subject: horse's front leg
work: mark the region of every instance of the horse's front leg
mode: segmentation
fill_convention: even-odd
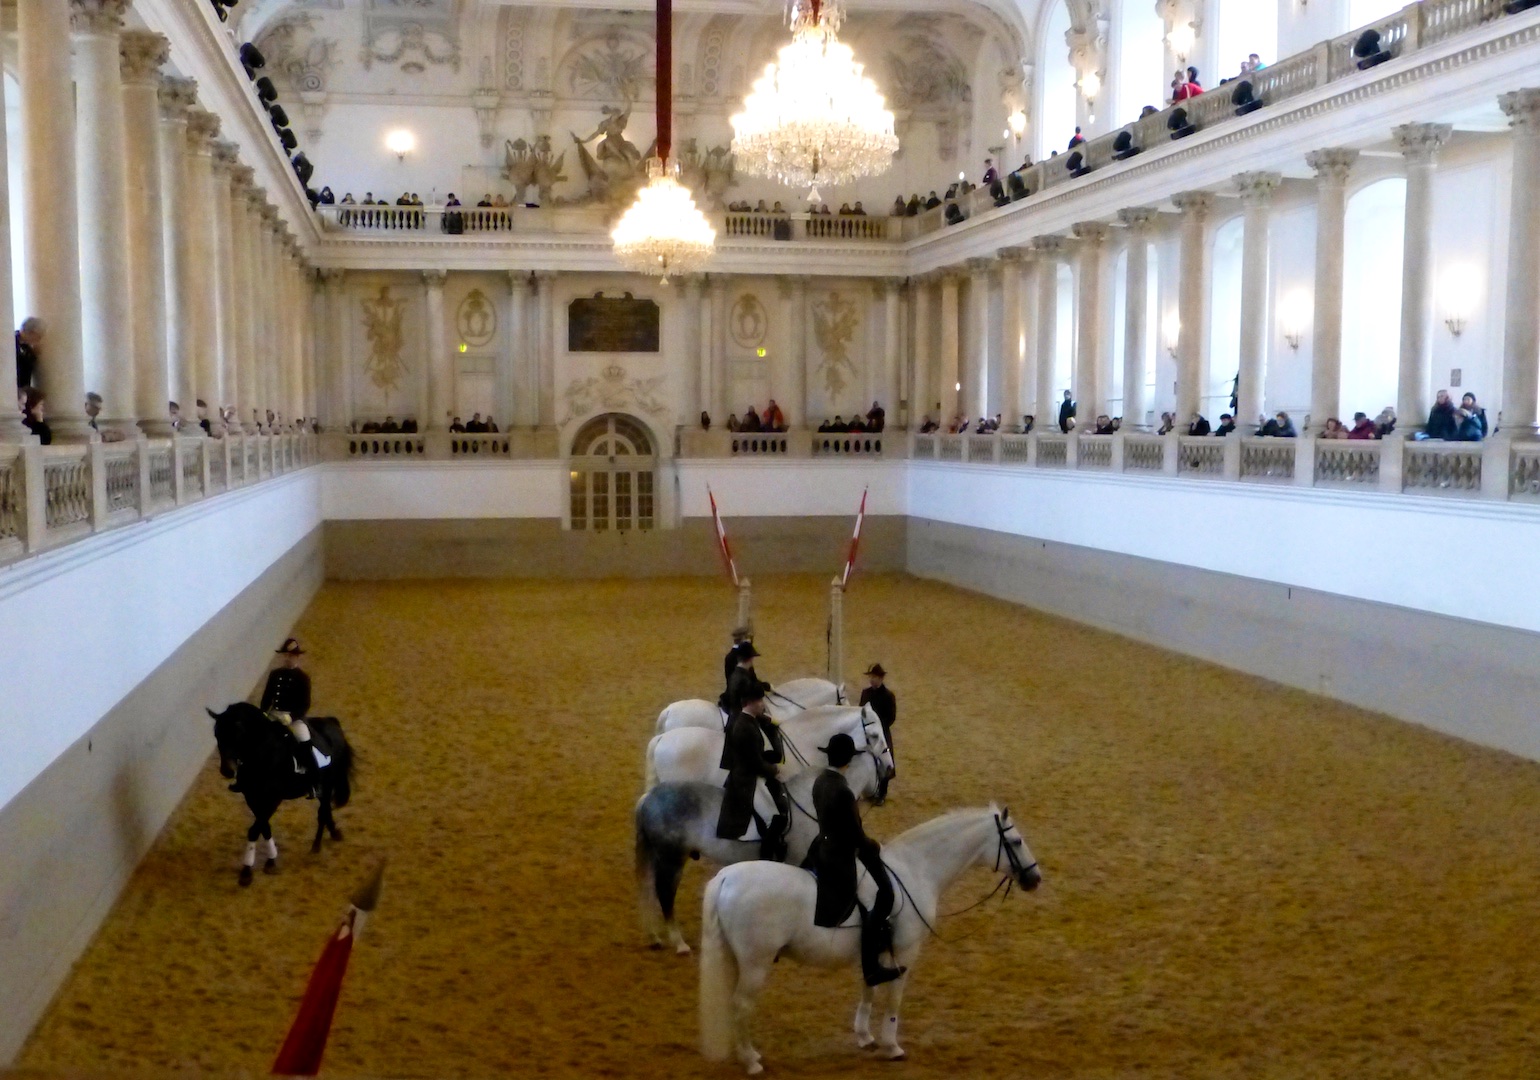
[[[879,1039],[879,1051],[886,1059],[895,1061],[904,1059],[907,1055],[898,1042],[899,1014],[904,990],[909,975],[905,974],[900,976],[888,984],[887,1009]]]
[[[254,820],[247,833],[247,840],[243,856],[242,867],[239,873],[238,881],[239,885],[245,887],[251,885],[253,878],[253,869],[255,862],[256,842],[261,835],[261,823]]]
[[[854,1025],[854,1030],[858,1047],[865,1049],[871,1047],[875,1041],[870,1031],[870,1019],[873,1002],[873,988],[865,984],[863,979],[861,998],[856,1011]]]
[[[263,866],[263,872],[269,875],[276,874],[278,870],[277,860],[278,852],[276,842],[273,836],[269,817],[262,822],[262,829],[266,842],[266,859]]]

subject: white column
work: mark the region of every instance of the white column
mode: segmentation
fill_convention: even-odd
[[[681,311],[682,327],[683,379],[680,396],[688,415],[684,422],[687,427],[698,424],[699,413],[711,413],[709,395],[702,379],[703,374],[700,362],[701,348],[701,320],[700,311],[704,286],[703,275],[692,274],[684,277],[679,284],[680,294],[684,300]],[[719,423],[722,418],[711,416],[713,424]]]
[[[168,400],[177,400],[184,417],[193,417],[195,409],[191,386],[196,343],[195,315],[190,309],[191,299],[187,203],[187,116],[197,97],[195,80],[169,77],[162,79],[159,94],[162,115],[160,147],[161,159],[161,219],[164,256],[166,300],[166,353]],[[168,404],[161,402],[162,415]]]
[[[959,287],[960,275],[951,269],[943,271],[940,281],[940,297],[939,312],[940,338],[938,354],[939,368],[939,396],[941,412],[938,422],[944,431],[958,415],[961,405],[958,387],[960,383],[959,361],[960,337]]]
[[[309,376],[308,347],[312,286],[312,276],[296,240],[290,236],[286,259],[289,285],[290,315],[286,323],[291,332],[292,370],[291,399],[293,403],[292,417],[297,421],[312,416],[313,388]]]
[[[815,324],[812,311],[813,301],[810,289],[812,277],[799,277],[797,324],[799,335],[800,362],[798,366],[802,392],[800,406],[808,427],[815,428],[817,424],[812,403],[813,369],[815,353],[814,348]]]
[[[807,400],[807,372],[808,354],[806,338],[807,295],[808,277],[796,276],[789,279],[781,278],[782,295],[788,322],[787,333],[790,344],[787,369],[790,377],[790,384],[784,401],[779,401],[786,416],[788,428],[817,427],[811,420]]]
[[[1153,208],[1138,207],[1121,210],[1118,217],[1128,230],[1125,287],[1125,316],[1123,370],[1123,431],[1147,430],[1146,370],[1149,333],[1148,292],[1149,246],[1149,231],[1157,213]]]
[[[1323,429],[1327,419],[1336,417],[1340,406],[1346,197],[1348,178],[1359,151],[1346,149],[1326,149],[1306,154],[1306,161],[1317,174],[1317,225],[1312,384],[1309,432],[1316,433]]]
[[[221,141],[214,145],[211,195],[213,237],[212,254],[216,276],[217,328],[220,394],[217,401],[209,401],[209,416],[212,424],[219,427],[223,406],[236,407],[235,428],[239,431],[239,366],[242,358],[239,343],[239,318],[235,302],[237,270],[236,266],[232,198],[233,171],[237,163],[237,149],[234,143]]]
[[[1244,206],[1243,261],[1241,287],[1239,374],[1236,415],[1237,430],[1248,433],[1265,408],[1266,356],[1269,328],[1271,200],[1282,177],[1277,173],[1249,172],[1235,177],[1235,185]]]
[[[1074,387],[1078,406],[1076,431],[1084,433],[1093,431],[1098,416],[1106,411],[1106,389],[1102,375],[1105,370],[1110,371],[1110,340],[1103,332],[1105,287],[1109,226],[1098,222],[1084,222],[1073,225],[1073,231],[1079,242],[1080,262],[1077,342]]]
[[[516,409],[517,425],[533,429],[538,425],[539,357],[537,318],[534,302],[535,280],[529,272],[510,272],[510,280],[519,279],[513,285],[518,322],[514,330],[518,351],[515,363]]]
[[[725,428],[728,415],[721,410],[714,381],[714,367],[712,361],[712,313],[709,292],[709,275],[702,274],[694,276],[688,286],[691,304],[686,313],[692,324],[691,350],[687,355],[689,363],[693,368],[698,389],[699,409],[709,414],[718,430]]]
[[[277,355],[280,343],[275,320],[274,287],[275,266],[274,231],[275,212],[267,202],[263,191],[263,200],[257,208],[256,233],[255,310],[259,328],[257,338],[262,423],[265,431],[277,429],[282,405],[280,372]]]
[[[183,416],[189,418],[188,434],[195,425],[197,399],[205,400],[211,422],[220,399],[220,366],[218,327],[218,273],[215,263],[213,205],[213,141],[218,135],[220,124],[218,116],[203,109],[193,109],[188,118],[187,186],[185,204],[178,210],[189,219],[185,226],[189,241],[189,302],[194,331],[191,402],[182,402]]]
[[[883,351],[880,361],[881,376],[874,397],[879,401],[887,416],[887,426],[892,429],[899,428],[901,408],[900,369],[901,344],[900,335],[900,299],[901,279],[891,278],[881,281],[883,308]]]
[[[247,248],[247,194],[254,174],[251,168],[237,162],[230,167],[229,181],[224,196],[228,226],[228,245],[230,318],[228,323],[231,336],[227,354],[230,365],[224,385],[226,401],[233,409],[229,426],[235,434],[250,430],[250,414],[252,405],[254,352],[251,341],[253,332],[250,304],[250,263]]]
[[[990,276],[993,266],[993,259],[975,258],[967,260],[968,280],[968,301],[966,315],[963,321],[965,346],[963,356],[961,407],[972,419],[988,414],[989,351],[993,330],[990,324]]]
[[[317,360],[318,376],[326,388],[321,413],[323,430],[339,431],[348,427],[352,419],[351,385],[349,374],[344,286],[347,272],[339,268],[322,269],[320,276],[324,300],[323,309],[324,328],[320,338],[324,346]],[[505,427],[512,425],[512,412],[504,409],[502,423]]]
[[[555,360],[557,348],[555,284],[557,276],[555,272],[541,271],[535,273],[539,311],[539,426],[554,427],[556,422],[555,405]]]
[[[83,440],[91,433],[84,412],[85,376],[82,346],[82,318],[78,220],[76,203],[75,90],[72,77],[71,6],[58,0],[17,0],[17,36],[22,154],[22,208],[25,243],[27,294],[33,309],[20,315],[43,319],[45,338],[40,349],[38,381],[47,396],[49,420],[57,438]]]
[[[1437,154],[1452,134],[1451,124],[1406,124],[1393,129],[1405,161],[1407,176],[1403,249],[1403,273],[1397,413],[1402,427],[1422,424],[1430,409],[1434,318],[1432,221],[1433,215],[1433,181]]]
[[[245,306],[247,313],[246,345],[251,362],[243,368],[243,426],[249,435],[265,430],[267,409],[269,400],[266,373],[268,357],[266,346],[268,327],[262,307],[262,275],[264,268],[262,251],[264,225],[260,215],[265,193],[260,187],[248,184],[245,195],[245,205],[241,223],[245,289]]]
[[[428,374],[428,413],[426,429],[432,431],[446,431],[450,427],[454,402],[453,374],[447,345],[444,300],[444,289],[447,273],[442,270],[429,270],[422,273],[425,290],[425,362]]]
[[[119,42],[128,0],[71,0],[76,91],[76,148],[80,182],[76,191],[79,221],[83,361],[87,388],[104,397],[100,426],[125,433],[135,431],[134,340],[130,299],[125,109]]]
[[[912,369],[910,388],[910,427],[915,430],[923,425],[925,417],[938,407],[936,368],[934,352],[933,277],[928,274],[912,278],[910,282],[914,322],[914,330],[910,344],[911,349]],[[936,416],[937,422],[943,422],[947,418]]]
[[[745,412],[749,402],[731,402],[726,357],[727,325],[727,289],[728,279],[723,274],[711,274],[709,278],[710,310],[710,364],[713,410],[713,415],[724,418],[731,413]]]
[[[1177,343],[1177,384],[1176,407],[1178,426],[1183,428],[1199,410],[1202,398],[1203,346],[1209,318],[1209,285],[1210,255],[1206,233],[1207,216],[1214,197],[1208,192],[1194,191],[1178,194],[1173,201],[1182,215],[1181,230],[1178,308],[1180,324]]]
[[[165,436],[170,430],[166,407],[169,394],[166,340],[166,268],[161,198],[161,127],[159,97],[160,69],[170,58],[170,41],[160,34],[131,30],[121,37],[120,58],[124,102],[129,306],[132,329],[135,399],[133,409],[144,432]]]
[[[502,335],[503,349],[497,360],[495,403],[497,423],[505,432],[518,425],[516,409],[520,394],[518,387],[520,331],[523,325],[522,303],[527,290],[527,275],[519,271],[507,271],[508,290],[505,299],[506,318]]]
[[[1022,373],[1025,336],[1025,308],[1023,292],[1025,263],[1025,252],[1019,248],[1006,248],[998,252],[997,263],[1001,277],[1002,295],[1002,316],[994,354],[998,356],[1001,366],[1000,391],[1001,401],[997,411],[1002,414],[1002,430],[1012,430],[1019,424],[1022,413]]]
[[[10,328],[16,325],[12,287],[12,264],[10,232],[9,168],[8,163],[9,147],[4,125],[0,123],[0,328]],[[18,412],[13,408],[2,408],[0,412],[0,442],[15,442],[30,436],[21,423]],[[15,352],[0,342],[0,387],[9,388],[15,385]],[[0,77],[0,118],[6,115],[4,80]]]
[[[1532,436],[1536,430],[1536,401],[1540,388],[1540,304],[1537,300],[1537,284],[1540,280],[1540,155],[1540,89],[1525,89],[1500,96],[1499,102],[1511,125],[1512,161],[1507,278],[1500,432],[1507,438]]]
[[[1058,265],[1066,246],[1063,236],[1037,236],[1033,243],[1038,256],[1037,367],[1037,376],[1034,408],[1035,430],[1047,431],[1055,428],[1059,406],[1056,393],[1055,374],[1057,355],[1057,327],[1059,279]]]
[[[1039,307],[1043,258],[1039,252],[1030,247],[1020,248],[1022,256],[1020,291],[1022,360],[1019,378],[1019,401],[1012,427],[1019,426],[1025,415],[1035,413],[1039,378],[1039,352],[1038,325],[1040,320]]]

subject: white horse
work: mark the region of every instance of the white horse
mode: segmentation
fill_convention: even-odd
[[[750,862],[725,867],[709,882],[704,895],[699,990],[700,1048],[708,1060],[724,1061],[734,1054],[752,1076],[762,1071],[760,1056],[751,1043],[749,1027],[756,1001],[776,960],[786,955],[801,963],[827,968],[860,967],[859,915],[836,929],[815,926],[816,884],[812,874],[782,863]],[[896,892],[893,953],[898,966],[912,969],[927,936],[933,932],[940,897],[969,867],[983,865],[1008,874],[1024,890],[1034,890],[1041,880],[1036,862],[1006,810],[957,810],[908,830],[882,849]],[[876,1043],[882,1056],[897,1061],[905,1056],[897,1040],[899,1010],[908,974],[889,983],[885,1021],[876,1040],[869,1031],[874,992],[864,984],[854,1023],[857,1044],[864,1048]],[[871,881],[863,874],[864,897],[871,896]]]
[[[784,682],[765,695],[771,716],[780,723],[803,711],[814,707],[847,704],[842,687],[821,678],[803,678]],[[724,722],[721,710],[716,703],[702,699],[686,699],[672,703],[660,712],[655,729],[656,734],[682,727],[723,728]]]
[[[836,733],[850,734],[858,753],[874,755],[879,775],[891,775],[895,765],[878,717],[868,706],[826,706],[800,712],[780,725],[786,744],[786,759],[779,768],[779,778],[784,782],[805,769],[826,767],[828,757],[820,751]],[[700,781],[720,788],[726,781],[727,772],[719,767],[725,735],[720,728],[689,727],[674,729],[653,737],[646,750],[645,787],[648,791],[661,782]]]
[[[635,809],[636,869],[642,918],[656,945],[670,944],[680,956],[690,953],[673,911],[679,883],[687,858],[701,858],[721,866],[759,858],[760,840],[718,839],[715,831],[724,789],[697,782],[658,784],[640,799]],[[786,863],[800,865],[819,830],[810,793],[821,771],[809,769],[792,778],[786,786],[792,806],[788,830]],[[869,800],[877,796],[880,784],[875,758],[861,753],[843,770],[847,782],[858,799]]]

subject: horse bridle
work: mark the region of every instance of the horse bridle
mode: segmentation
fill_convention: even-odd
[[[1000,813],[994,813],[994,822],[998,836],[997,853],[993,871],[999,873],[1002,854],[1008,859],[1011,873],[1008,881],[1012,883],[1019,881],[1027,872],[1037,870],[1039,864],[1035,860],[1030,864],[1023,863],[1014,843],[1010,842],[1007,835],[1010,826]],[[1011,885],[1007,884],[1007,896]]]
[[[864,745],[858,748],[858,752],[863,752],[871,757],[878,776],[882,777],[887,771],[881,759],[872,748],[872,741],[870,726],[874,721],[869,716],[867,706],[859,706]]]

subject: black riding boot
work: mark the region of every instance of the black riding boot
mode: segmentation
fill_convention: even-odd
[[[907,969],[903,967],[890,968],[882,965],[881,954],[892,950],[892,930],[888,921],[874,919],[863,909],[861,956],[864,981],[869,986],[877,986],[894,980],[904,975]]]
[[[780,862],[784,861],[787,853],[785,835],[789,822],[786,816],[778,813],[774,815],[768,825],[763,829],[760,852],[760,860]]]

